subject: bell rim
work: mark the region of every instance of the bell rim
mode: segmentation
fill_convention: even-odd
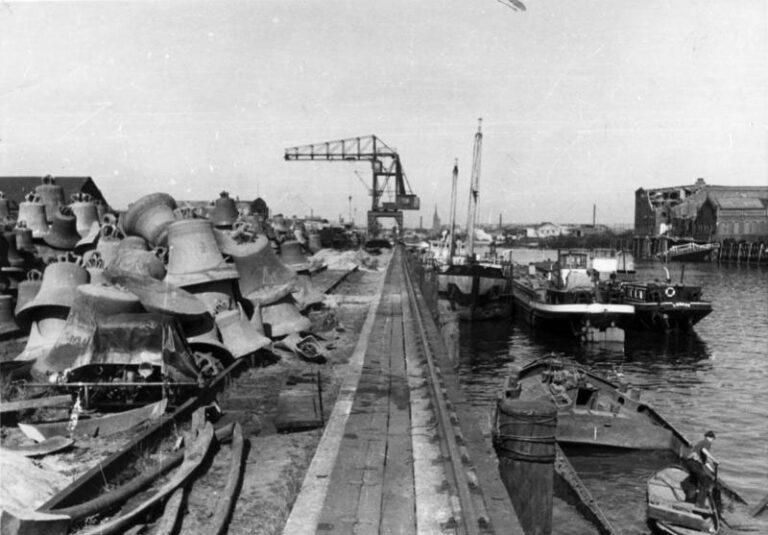
[[[233,265],[227,264],[225,266],[221,266],[205,270],[188,273],[177,273],[167,272],[163,281],[183,289],[184,288],[210,282],[239,279],[239,273]]]

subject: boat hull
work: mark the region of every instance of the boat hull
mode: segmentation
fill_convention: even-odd
[[[520,390],[520,399],[551,399],[558,408],[558,417],[556,437],[560,444],[583,445],[610,448],[641,450],[667,450],[682,454],[685,447],[685,438],[651,407],[639,401],[634,393],[578,365],[565,365],[556,360],[543,359],[527,366],[520,371],[517,380]]]
[[[447,302],[447,307],[452,311],[457,313],[460,320],[466,321],[499,319],[510,316],[512,311],[511,299],[508,293],[508,281],[503,277],[501,269],[492,268],[484,266],[449,266],[447,270],[438,274],[438,295]]]
[[[513,280],[512,292],[516,314],[529,323],[532,327],[561,332],[574,335],[581,335],[586,328],[591,327],[600,330],[619,326],[634,315],[634,306],[624,304],[580,303],[551,304],[543,302],[535,290]]]
[[[689,331],[700,321],[712,312],[712,305],[708,302],[676,302],[671,301],[658,303],[634,303],[635,313],[631,318],[622,321],[622,327],[629,330],[664,332],[674,331],[685,332]]]

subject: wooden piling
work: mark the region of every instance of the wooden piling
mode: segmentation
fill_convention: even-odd
[[[509,389],[503,399],[499,400],[496,415],[494,444],[499,462],[499,469],[503,480],[526,535],[550,535],[552,528],[553,484],[555,453],[555,435],[557,420],[556,406],[550,400],[523,401],[514,398],[519,394],[519,390]]]

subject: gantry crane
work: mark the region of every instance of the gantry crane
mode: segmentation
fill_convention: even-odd
[[[367,213],[368,231],[371,236],[376,236],[378,228],[377,218],[394,218],[401,230],[403,226],[403,210],[418,210],[420,206],[419,197],[412,192],[402,167],[399,155],[375,135],[371,135],[294,147],[285,149],[284,160],[291,161],[323,160],[328,161],[370,161],[372,168],[371,208]],[[383,201],[382,198],[393,177],[394,200]]]

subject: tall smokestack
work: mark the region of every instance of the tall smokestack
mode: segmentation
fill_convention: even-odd
[[[593,216],[592,223],[593,229],[596,225],[596,204],[593,204]]]

